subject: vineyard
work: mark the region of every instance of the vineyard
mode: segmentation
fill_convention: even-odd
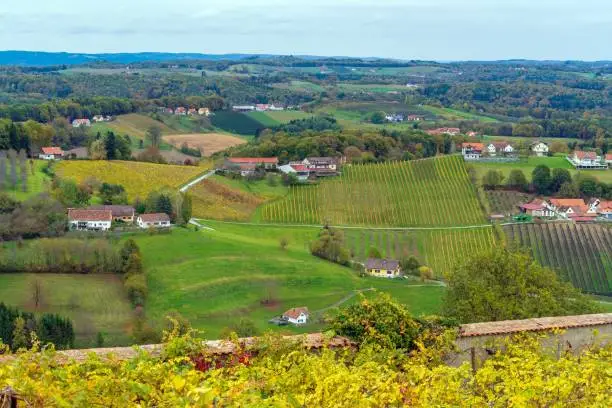
[[[366,259],[369,248],[377,248],[384,258],[401,259],[413,256],[417,258],[421,264],[431,267],[437,277],[441,277],[452,269],[456,260],[461,259],[470,254],[490,248],[495,244],[495,237],[492,228],[484,227],[482,228],[464,229],[428,230],[378,230],[356,229],[345,229],[345,238],[347,246],[356,259],[362,261]]]
[[[144,198],[151,192],[166,187],[175,189],[204,172],[203,167],[167,165],[140,162],[126,161],[60,161],[56,167],[56,172],[60,177],[74,180],[80,184],[89,178],[94,178],[102,182],[124,185],[130,201],[138,197]]]
[[[375,164],[345,166],[340,177],[323,181],[317,185],[294,186],[285,198],[261,207],[258,217],[261,221],[274,223],[321,224],[326,222],[336,225],[380,226],[389,227],[419,227],[473,225],[483,224],[485,219],[474,189],[470,181],[462,158],[458,156],[446,156],[438,158],[407,162],[390,162]]]
[[[612,232],[604,226],[591,224],[577,224],[560,223],[556,224],[535,224],[513,225],[504,227],[509,243],[514,242],[531,250],[534,256],[541,264],[555,269],[561,277],[566,278],[575,286],[587,292],[601,294],[612,295]]]

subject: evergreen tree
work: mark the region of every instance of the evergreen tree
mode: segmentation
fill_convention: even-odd
[[[545,194],[549,192],[551,184],[551,179],[550,168],[545,165],[539,165],[532,171],[532,183],[538,193]]]
[[[114,132],[110,131],[108,132],[107,132],[104,144],[106,155],[107,160],[116,160],[117,158],[117,141]]]
[[[173,213],[173,209],[172,202],[171,198],[168,195],[164,194],[160,194],[157,201],[156,206],[156,212],[161,213],[165,213],[172,217]]]
[[[184,224],[188,223],[192,216],[192,199],[191,195],[187,194],[185,194],[182,201],[181,206],[181,218]]]

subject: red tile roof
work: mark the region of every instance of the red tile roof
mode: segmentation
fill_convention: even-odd
[[[308,169],[305,165],[301,164],[292,164],[291,167],[292,168],[297,172],[303,172],[308,171]]]
[[[101,210],[79,209],[68,209],[68,217],[70,221],[112,221],[112,212],[109,210]]]
[[[298,308],[294,308],[287,310],[284,314],[283,312],[283,317],[285,317],[293,319],[297,319],[302,313],[306,315],[309,315],[309,311],[307,307],[296,307]]]
[[[482,151],[484,148],[484,144],[482,143],[471,143],[465,142],[467,143],[462,143],[462,148],[469,148]]]
[[[586,327],[612,324],[612,313],[603,313],[599,314],[536,318],[521,320],[511,320],[491,322],[464,324],[460,327],[459,337],[471,337],[509,334],[521,332],[542,331],[556,329],[564,329],[582,327]]]
[[[155,222],[169,222],[170,220],[169,216],[165,213],[150,213],[148,214],[142,214],[138,217],[140,218],[142,222],[150,223]]]
[[[50,155],[63,155],[64,152],[63,151],[60,147],[42,147],[41,151],[42,149],[43,154]]]
[[[605,160],[608,161],[612,161],[612,154],[606,154],[605,156]]]
[[[545,207],[541,204],[532,203],[528,203],[520,206],[519,207],[523,209],[532,211],[533,210],[543,210]]]
[[[275,158],[251,158],[235,157],[231,157],[227,159],[229,162],[236,163],[268,163],[277,164],[278,162],[278,158],[274,157]]]
[[[578,159],[582,160],[585,159],[595,160],[597,158],[597,154],[595,152],[575,151],[574,153]]]
[[[549,200],[552,205],[556,207],[580,207],[585,206],[585,203],[583,199],[561,199],[553,198]]]
[[[601,212],[608,212],[612,211],[612,201],[601,201],[598,207],[598,211]]]

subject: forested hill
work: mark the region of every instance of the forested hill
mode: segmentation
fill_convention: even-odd
[[[82,53],[54,52],[18,51],[0,51],[0,65],[44,66],[85,64],[95,62],[129,63],[149,61],[192,60],[240,60],[252,56],[248,54],[220,54],[182,53],[157,53],[153,52],[133,53],[86,54]]]

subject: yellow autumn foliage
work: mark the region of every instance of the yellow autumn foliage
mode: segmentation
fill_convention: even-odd
[[[60,177],[74,180],[80,183],[90,178],[94,178],[102,182],[122,185],[125,189],[130,200],[139,197],[145,199],[150,192],[165,188],[177,189],[188,181],[205,172],[203,168],[196,166],[169,165],[130,161],[104,161],[82,160],[80,161],[63,161],[57,164],[56,173]]]

